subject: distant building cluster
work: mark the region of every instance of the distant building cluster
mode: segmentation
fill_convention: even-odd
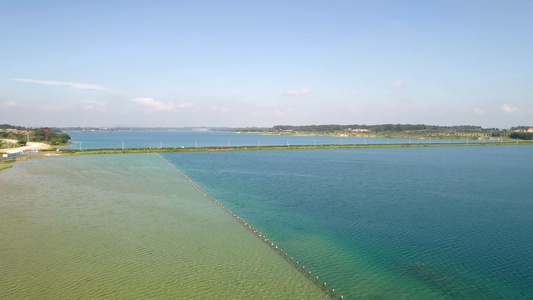
[[[5,132],[17,134],[27,134],[32,132],[28,130],[9,129],[4,129],[0,128],[0,132]]]
[[[348,130],[350,130],[354,132],[367,132],[370,130],[366,129],[353,129],[349,128]]]
[[[519,129],[513,131],[517,132],[524,132],[533,133],[533,127],[526,129]]]

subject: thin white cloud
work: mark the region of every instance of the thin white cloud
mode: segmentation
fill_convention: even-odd
[[[82,107],[84,111],[85,110],[94,110],[98,109],[102,112],[105,111],[100,108],[107,106],[107,102],[105,101],[93,100],[89,100],[84,102],[88,104],[86,104]]]
[[[17,102],[15,101],[6,101],[2,103],[2,107],[13,107],[17,106]]]
[[[103,106],[107,104],[107,102],[106,101],[96,100],[90,100],[86,101],[86,103],[92,104],[100,106]]]
[[[91,112],[95,112],[107,114],[112,113],[112,111],[110,107],[108,107],[108,102],[99,100],[86,100],[88,101],[84,101],[84,104],[80,106],[83,111]]]
[[[290,108],[288,108],[284,110],[275,110],[273,113],[274,116],[279,117],[283,117],[292,115],[294,111],[294,109]]]
[[[485,111],[480,108],[475,108],[474,111],[475,115],[476,114],[482,115],[485,114]]]
[[[111,91],[115,91],[106,87],[105,87],[93,84],[83,83],[72,82],[60,81],[56,81],[40,80],[30,79],[14,78],[10,78],[10,80],[26,82],[41,84],[45,85],[60,86],[68,86],[75,89],[84,90],[92,90]]]
[[[18,107],[24,110],[36,110],[44,112],[59,112],[63,111],[65,107],[60,105],[44,104],[28,104],[20,103],[10,100],[12,101],[6,101],[0,104],[0,107],[4,108],[17,107]]]
[[[152,98],[133,98],[132,101],[143,105],[147,107],[148,111],[171,111],[174,109],[175,105],[174,103],[169,103],[165,104],[159,101],[157,101]]]
[[[179,104],[178,105],[177,103],[176,108],[180,109],[184,109],[193,107],[196,104],[193,102],[184,102]]]
[[[107,105],[107,102],[106,101],[96,100],[87,100],[83,106],[81,108],[84,110],[95,110],[101,112],[107,112],[107,110],[105,109]]]
[[[39,111],[48,112],[60,112],[62,111],[64,107],[57,105],[44,104],[42,105],[37,106],[37,108]]]
[[[294,96],[305,95],[310,93],[310,89],[308,88],[304,88],[306,89],[298,90],[291,90],[287,91],[284,93],[285,95]]]
[[[227,113],[229,112],[229,108],[225,107],[218,107],[215,106],[211,107],[211,110],[215,112],[222,113]]]
[[[164,111],[175,112],[181,109],[185,109],[194,106],[194,102],[187,102],[176,104],[171,102],[165,103],[157,101],[152,98],[135,98],[130,101],[138,103],[145,106],[147,112],[160,111]]]
[[[393,87],[400,87],[404,85],[402,84],[404,84],[402,80],[399,80],[393,83]]]
[[[517,111],[517,107],[512,107],[506,104],[505,104],[501,106],[502,111],[503,111],[507,113],[511,113]]]

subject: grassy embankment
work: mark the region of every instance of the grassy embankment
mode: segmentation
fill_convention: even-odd
[[[14,163],[18,161],[23,161],[28,160],[32,158],[38,157],[51,156],[64,155],[59,153],[53,152],[49,152],[45,151],[37,154],[34,154],[16,157],[3,160],[0,160],[0,171],[7,169],[12,168],[12,163]]]
[[[210,147],[183,147],[145,148],[127,148],[123,149],[119,148],[105,149],[65,149],[58,151],[54,148],[48,151],[41,151],[40,153],[7,160],[0,161],[0,171],[11,167],[10,163],[21,160],[25,160],[36,157],[63,155],[98,154],[142,153],[165,152],[189,152],[222,151],[235,151],[258,150],[287,150],[310,149],[336,149],[359,148],[389,148],[412,147],[439,147],[462,146],[494,146],[519,145],[533,145],[533,141],[508,142],[502,143],[498,142],[476,143],[432,143],[428,141],[423,143],[399,144],[360,144],[354,145],[350,144],[342,145],[338,144],[332,145],[297,145],[283,146],[279,145],[273,146],[232,146],[228,147],[224,146],[218,147],[214,146]]]
[[[66,154],[104,154],[127,153],[139,153],[162,152],[190,152],[213,151],[234,151],[257,150],[287,150],[310,149],[333,149],[356,148],[386,148],[409,147],[439,147],[462,146],[485,146],[516,145],[516,143],[501,143],[497,142],[483,143],[465,143],[434,143],[426,142],[424,143],[398,144],[359,144],[355,145],[351,144],[340,145],[297,145],[283,146],[279,145],[273,146],[228,146],[196,147],[183,147],[144,148],[106,149],[92,149],[80,150],[72,149],[62,150],[59,152]],[[533,145],[533,142],[520,142],[519,145]]]
[[[0,161],[0,171],[4,170],[5,169],[11,168],[13,166],[10,164],[16,161],[15,159],[7,159],[9,160],[4,160]]]
[[[38,157],[54,155],[60,155],[64,153],[58,152],[57,153],[57,149],[61,147],[67,147],[70,145],[68,144],[62,144],[60,145],[54,146],[47,150],[41,150],[41,152],[34,154],[26,155],[12,158],[1,160],[0,161],[0,171],[7,169],[12,168],[12,163],[16,162],[17,161],[27,160],[34,157]],[[0,153],[0,157],[1,155],[3,153]],[[9,145],[12,146],[14,145]]]

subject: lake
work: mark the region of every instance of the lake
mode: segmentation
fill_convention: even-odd
[[[261,145],[265,146],[286,145],[320,145],[329,144],[333,145],[344,144],[396,144],[419,143],[447,143],[484,142],[486,141],[435,139],[413,139],[379,138],[345,137],[321,136],[264,135],[227,132],[199,131],[108,131],[94,132],[87,131],[83,132],[67,132],[71,137],[72,145],[66,149],[81,149],[126,148],[148,148],[171,147],[195,147],[218,146],[254,146]]]
[[[96,291],[97,295],[194,298],[209,297],[229,298],[266,296],[272,298],[292,297],[309,293],[306,299],[322,297],[312,279],[316,276],[347,299],[533,299],[533,191],[531,183],[533,176],[533,145],[495,145],[480,147],[446,147],[327,149],[273,151],[235,151],[160,153],[160,155],[222,204],[254,227],[312,274],[311,278],[302,272],[291,273],[295,268],[248,230],[223,209],[199,192],[177,172],[154,154],[91,155],[45,158],[16,163],[13,168],[0,173],[3,195],[1,203],[3,278],[0,282],[15,295],[34,296],[45,290],[51,297],[72,291],[71,296],[84,297]],[[335,143],[336,137],[265,136],[193,131],[185,132],[103,132],[68,133],[85,148],[120,148],[123,140],[126,147],[162,147],[243,145],[291,144]],[[196,290],[184,292],[185,284],[176,278],[189,278]],[[24,285],[34,285],[29,294],[16,294]],[[153,280],[144,280],[142,269],[148,269]],[[361,141],[342,138],[342,143]],[[225,280],[221,274],[229,274],[232,280]],[[200,257],[213,258],[203,262]],[[255,259],[262,267],[254,266]]]

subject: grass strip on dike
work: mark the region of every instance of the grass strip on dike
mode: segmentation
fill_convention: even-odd
[[[107,154],[130,153],[171,152],[194,152],[217,151],[236,151],[259,150],[289,150],[312,149],[341,149],[364,148],[388,148],[411,147],[439,147],[462,146],[493,146],[516,145],[533,145],[533,142],[527,142],[513,143],[509,142],[503,143],[498,142],[482,143],[477,142],[473,143],[421,143],[399,144],[352,144],[306,145],[294,145],[286,146],[282,145],[252,146],[219,146],[197,147],[173,147],[151,148],[125,148],[89,149],[62,149],[59,153],[66,154]]]
[[[259,150],[289,150],[312,149],[329,149],[382,148],[421,147],[442,147],[465,146],[497,146],[520,145],[533,145],[533,141],[522,141],[518,142],[496,142],[482,143],[478,142],[450,143],[420,143],[398,144],[339,144],[317,145],[276,145],[254,146],[219,146],[197,147],[174,147],[152,148],[117,148],[95,149],[60,149],[57,152],[56,149],[46,150],[39,153],[6,160],[0,160],[0,171],[12,167],[11,163],[22,160],[26,160],[37,157],[64,155],[95,154],[110,154],[133,153],[177,152],[196,152],[219,151],[236,151]]]
[[[10,168],[13,166],[9,163],[12,163],[16,161],[15,159],[7,159],[9,160],[4,160],[0,161],[0,171],[6,169]]]

